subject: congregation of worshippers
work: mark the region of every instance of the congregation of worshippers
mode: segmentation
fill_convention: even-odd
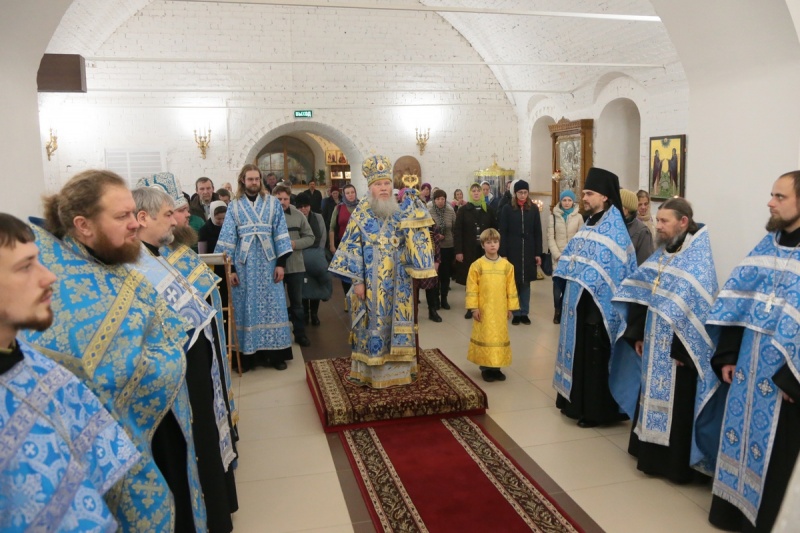
[[[543,213],[524,179],[510,180],[498,192],[481,180],[450,192],[428,183],[396,181],[390,156],[373,155],[361,164],[367,190],[292,183],[247,163],[236,176],[198,178],[189,194],[171,172],[142,177],[131,190],[129,181],[108,170],[83,170],[43,200],[42,215],[25,221],[0,213],[0,487],[1,530],[231,531],[238,506],[236,485],[238,418],[232,387],[232,372],[276,372],[295,364],[293,350],[310,346],[309,329],[321,326],[320,305],[345,306],[352,322],[348,346],[330,347],[351,354],[350,383],[371,388],[402,387],[418,379],[414,322],[441,322],[445,312],[472,322],[471,335],[460,356],[476,364],[484,382],[505,382],[504,370],[529,347],[511,344],[509,330],[531,325],[531,283],[552,276],[553,300],[536,304],[552,308],[552,321],[561,328],[552,380],[561,413],[583,429],[632,420],[628,451],[640,471],[681,484],[704,484],[713,495],[708,521],[728,531],[770,531],[778,518],[800,448],[800,302],[795,289],[800,281],[800,170],[775,177],[769,198],[765,198],[766,234],[723,283],[718,282],[707,226],[695,219],[691,203],[677,195],[653,206],[648,192],[622,189],[614,171],[590,167],[580,189],[562,188]],[[465,307],[456,310],[448,298],[451,290],[465,290]],[[235,323],[236,353],[230,353],[228,321]],[[230,259],[229,268],[206,261],[219,253]]]

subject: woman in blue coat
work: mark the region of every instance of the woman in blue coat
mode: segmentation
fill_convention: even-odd
[[[511,203],[504,206],[499,217],[499,231],[501,235],[500,250],[500,255],[507,258],[514,267],[516,284],[521,308],[513,313],[512,325],[525,324],[531,324],[528,314],[530,307],[530,282],[537,280],[537,267],[541,265],[542,253],[542,229],[539,209],[529,198],[528,184],[523,180],[518,180],[513,185],[514,194]]]

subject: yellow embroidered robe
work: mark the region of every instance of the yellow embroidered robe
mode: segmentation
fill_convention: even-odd
[[[510,365],[512,356],[508,331],[508,311],[519,310],[519,302],[514,275],[514,266],[502,256],[493,262],[484,256],[474,262],[470,267],[467,280],[466,293],[466,309],[480,309],[481,321],[474,321],[468,353],[468,360],[476,364],[487,367],[505,367]]]

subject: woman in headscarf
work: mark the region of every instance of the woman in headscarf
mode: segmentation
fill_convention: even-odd
[[[560,203],[553,207],[551,220],[548,226],[548,243],[554,270],[563,251],[570,240],[584,224],[583,218],[578,210],[575,193],[570,190],[566,190],[560,194]],[[553,323],[560,324],[563,296],[566,283],[565,278],[553,277],[554,314]]]
[[[515,280],[519,297],[520,309],[513,312],[512,325],[524,324],[530,325],[529,313],[530,305],[530,282],[537,280],[537,267],[541,265],[542,255],[542,233],[540,213],[537,205],[533,203],[529,197],[528,184],[523,180],[518,180],[514,185],[513,190],[514,196],[509,204],[504,206],[499,218],[499,230],[501,237],[499,254],[507,259],[514,267]]]
[[[428,183],[423,183],[420,189],[420,200],[427,205],[431,199],[431,185]]]
[[[453,230],[455,261],[455,282],[465,286],[469,268],[474,261],[484,255],[480,243],[480,234],[486,229],[493,226],[493,220],[483,197],[480,184],[474,182],[470,187],[470,201],[458,210]],[[464,318],[472,319],[472,313],[469,309]]]

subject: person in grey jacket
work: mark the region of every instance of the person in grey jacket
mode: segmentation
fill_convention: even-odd
[[[548,227],[548,244],[552,262],[553,270],[555,270],[558,262],[569,241],[583,226],[584,221],[576,202],[576,196],[572,190],[564,190],[560,196],[559,204],[553,207],[552,214]],[[559,277],[553,277],[554,317],[552,322],[559,325],[562,312],[563,294],[566,284],[566,279]]]
[[[318,312],[320,301],[326,301],[330,299],[332,292],[332,276],[328,269],[329,265],[325,255],[327,236],[326,226],[322,215],[312,211],[311,197],[303,192],[297,196],[297,209],[306,216],[314,235],[314,244],[302,251],[305,269],[305,277],[303,287],[303,299],[304,321],[306,325],[320,326]]]
[[[654,251],[652,235],[649,229],[642,221],[637,218],[638,200],[636,193],[626,189],[620,189],[620,195],[622,200],[624,220],[627,226],[630,237],[636,252],[637,265],[641,265]]]
[[[273,189],[272,195],[280,201],[285,216],[293,251],[287,260],[285,271],[284,280],[289,299],[289,316],[292,323],[295,341],[302,347],[310,346],[310,341],[305,333],[305,326],[303,318],[302,293],[303,289],[305,268],[303,254],[298,252],[313,245],[314,241],[314,234],[306,218],[297,208],[290,204],[291,198],[291,191],[287,186],[280,184]]]

